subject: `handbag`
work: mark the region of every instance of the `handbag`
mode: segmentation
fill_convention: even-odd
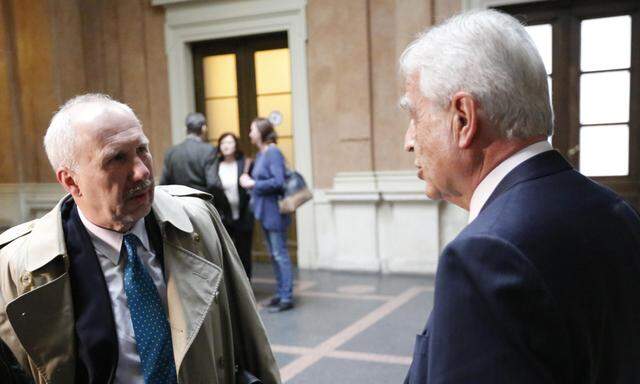
[[[313,196],[301,174],[293,170],[286,169],[285,178],[283,189],[283,196],[278,203],[280,213],[285,214],[293,213],[299,206],[312,199]]]

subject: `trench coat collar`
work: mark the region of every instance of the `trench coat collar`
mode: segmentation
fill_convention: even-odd
[[[38,241],[30,241],[27,250],[26,265],[25,267],[28,272],[32,272],[42,267],[50,262],[57,257],[66,254],[66,248],[63,233],[61,213],[61,207],[72,196],[68,194],[60,200],[53,210],[44,215],[41,219],[35,221],[31,231],[32,237]]]
[[[170,223],[176,228],[187,233],[192,233],[194,230],[190,220],[183,208],[175,202],[171,195],[162,188],[156,188],[154,194],[154,201],[152,207],[155,216],[159,223]]]
[[[58,203],[54,208],[40,219],[35,221],[31,231],[32,237],[39,240],[29,242],[26,264],[26,271],[32,272],[42,267],[50,262],[58,256],[66,254],[66,247],[64,241],[61,214],[61,207],[67,200],[72,198],[70,194],[66,194]],[[171,196],[161,188],[156,188],[154,194],[154,201],[152,209],[160,223],[168,222],[181,231],[189,233],[193,232],[193,227],[186,213],[183,208],[172,201]]]

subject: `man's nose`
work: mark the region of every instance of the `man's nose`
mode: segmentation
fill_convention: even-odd
[[[404,150],[408,152],[413,152],[415,143],[415,127],[414,122],[415,121],[411,120],[408,128],[405,134],[404,143]]]
[[[133,179],[136,180],[143,180],[148,179],[151,173],[149,168],[145,162],[139,157],[136,156],[133,169]]]

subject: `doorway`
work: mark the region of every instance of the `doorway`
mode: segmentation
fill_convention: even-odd
[[[239,147],[248,157],[255,158],[256,149],[250,142],[248,134],[251,121],[256,117],[271,117],[278,135],[278,146],[287,161],[287,166],[293,168],[295,164],[293,142],[291,84],[291,64],[286,32],[205,41],[191,44],[194,68],[194,83],[196,110],[207,116],[208,141],[215,146],[220,135],[226,132],[233,132],[239,139]],[[252,256],[257,261],[268,261],[268,254],[264,245],[264,238],[260,225],[256,222],[254,233]],[[297,264],[297,245],[295,216],[294,214],[288,237],[288,247],[293,262]]]

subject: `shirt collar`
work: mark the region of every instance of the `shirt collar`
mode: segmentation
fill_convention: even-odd
[[[553,149],[549,141],[543,140],[530,145],[517,152],[502,162],[491,171],[480,183],[476,188],[471,198],[469,210],[469,217],[468,222],[471,223],[478,215],[480,211],[500,182],[515,168],[522,163],[530,158],[539,154]]]
[[[119,264],[120,256],[124,233],[109,230],[98,226],[89,221],[78,207],[78,213],[81,220],[88,232],[93,242],[97,252],[103,255],[116,265]],[[150,247],[149,240],[144,222],[144,219],[139,219],[128,233],[134,234],[141,242],[146,251],[151,251]]]

